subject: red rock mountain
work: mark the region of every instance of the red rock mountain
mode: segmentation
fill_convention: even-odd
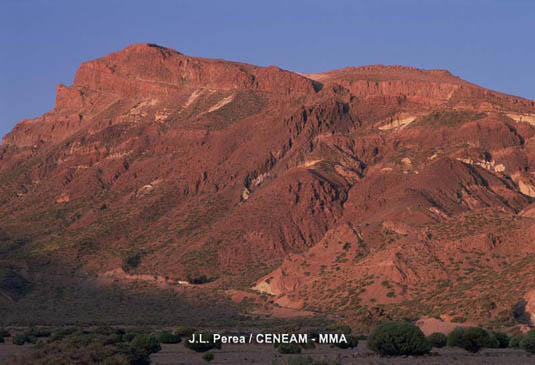
[[[396,66],[351,67],[319,74],[297,74],[274,66],[262,67],[228,61],[191,57],[157,45],[139,44],[81,65],[71,86],[58,85],[55,108],[41,117],[21,121],[2,141],[0,149],[0,233],[9,238],[25,237],[23,246],[3,245],[11,269],[30,282],[33,276],[22,272],[29,266],[90,275],[118,273],[123,276],[145,274],[196,282],[211,281],[206,286],[220,290],[256,290],[258,303],[344,316],[357,325],[385,318],[438,316],[511,326],[519,321],[518,306],[532,288],[535,270],[535,102],[489,90],[457,78],[446,71]],[[13,296],[8,287],[2,287],[4,296]]]

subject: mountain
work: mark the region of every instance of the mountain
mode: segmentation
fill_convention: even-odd
[[[222,60],[191,57],[155,44],[138,44],[81,65],[71,86],[58,85],[55,108],[39,118],[21,121],[2,140],[0,154],[0,302],[38,301],[35,292],[55,281],[55,291],[65,286],[85,288],[89,279],[105,287],[107,279],[126,284],[145,280],[151,286],[181,287],[182,291],[202,290],[240,302],[246,299],[254,302],[252,312],[273,315],[325,315],[364,327],[384,318],[439,318],[446,321],[512,326],[532,321],[535,259],[535,102],[479,87],[444,71],[380,65],[347,68],[318,74],[297,74],[274,66],[262,67]],[[84,279],[74,283],[67,279],[73,275]]]

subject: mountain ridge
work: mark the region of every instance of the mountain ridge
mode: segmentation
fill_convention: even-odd
[[[358,327],[387,317],[463,316],[473,321],[496,321],[509,326],[518,325],[511,309],[530,291],[529,281],[535,250],[529,237],[535,226],[531,212],[535,203],[535,102],[489,90],[465,81],[444,70],[421,70],[413,67],[372,65],[302,75],[273,66],[263,67],[222,60],[191,57],[158,45],[138,44],[80,65],[72,86],[57,85],[56,108],[40,117],[22,121],[3,139],[0,148],[0,228],[6,235],[6,256],[24,263],[8,267],[29,283],[36,282],[49,271],[99,276],[120,270],[133,277],[153,276],[191,282],[205,281],[205,290],[254,292],[256,306],[272,314],[278,306],[312,313],[341,314]],[[508,289],[506,279],[500,282],[501,293],[492,289],[493,279],[506,278],[516,286]]]

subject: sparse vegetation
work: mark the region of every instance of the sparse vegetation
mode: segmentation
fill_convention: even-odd
[[[370,334],[368,338],[368,347],[375,352],[387,356],[394,356],[411,355],[416,356],[426,354],[431,350],[431,344],[420,329],[412,324],[407,322],[385,322],[375,327]]]
[[[154,336],[144,335],[137,335],[130,344],[126,339],[121,330],[114,330],[112,334],[108,329],[101,328],[92,331],[80,330],[73,331],[69,330],[60,330],[48,341],[43,342],[29,351],[15,358],[15,363],[61,364],[82,363],[124,364],[139,365],[150,364],[150,355],[161,350],[159,342]],[[22,338],[26,335],[18,335]]]
[[[485,113],[481,113],[469,111],[449,111],[447,112],[434,112],[423,117],[417,120],[410,124],[408,128],[413,128],[421,126],[428,127],[438,127],[442,126],[447,127],[454,127],[458,126],[467,122],[473,121],[484,118],[486,115]]]
[[[65,328],[61,329],[54,333],[49,342],[60,341],[67,336],[72,334],[77,331],[77,329],[73,327],[68,327],[70,328]]]

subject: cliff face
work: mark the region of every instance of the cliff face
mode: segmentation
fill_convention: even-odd
[[[314,91],[312,81],[290,72],[285,71],[273,66],[264,68],[243,64],[219,60],[206,59],[184,56],[178,52],[155,45],[140,44],[128,47],[122,51],[110,55],[103,58],[85,63],[81,66],[76,74],[73,86],[78,87],[87,87],[94,90],[113,93],[122,96],[128,96],[154,94],[158,95],[171,93],[185,87],[196,88],[223,89],[248,89],[263,90],[286,94],[294,92],[307,93]]]
[[[23,257],[30,265],[43,264],[83,273],[101,274],[122,268],[134,274],[185,279],[204,275],[213,280],[213,288],[252,288],[270,293],[281,306],[345,312],[357,322],[416,311],[421,315],[452,312],[478,320],[499,317],[527,292],[533,273],[531,235],[535,228],[532,214],[535,194],[535,107],[532,101],[481,88],[441,70],[423,70],[398,66],[368,66],[304,75],[270,67],[191,57],[157,45],[139,44],[81,65],[71,86],[58,85],[55,109],[38,118],[22,121],[3,139],[0,151],[0,228],[11,236],[24,236],[28,243],[5,252],[10,257]],[[419,298],[420,308],[402,304]],[[515,290],[490,291],[498,284]],[[482,308],[485,299],[494,303],[492,310]],[[386,305],[380,310],[372,309],[377,303]],[[493,280],[495,275],[509,280]]]
[[[532,111],[535,105],[533,101],[485,89],[454,76],[446,70],[422,70],[411,67],[374,65],[376,66],[352,67],[320,74],[309,74],[308,77],[326,83],[333,83],[341,85],[350,90],[352,94],[360,98],[389,97],[397,97],[401,100],[410,100],[436,107],[441,106],[452,108],[465,108],[485,110],[496,110],[513,109],[528,112]]]
[[[76,132],[98,114],[104,111],[112,104],[125,99],[139,99],[151,98],[175,100],[195,89],[220,90],[252,90],[269,92],[282,95],[313,94],[321,85],[309,79],[273,66],[263,68],[255,66],[220,60],[204,59],[185,56],[173,50],[150,44],[137,44],[102,58],[84,63],[80,67],[75,76],[73,85],[69,87],[59,84],[57,88],[56,103],[55,109],[41,117],[21,122],[14,130],[3,139],[3,145],[31,146],[41,142],[57,142]]]

